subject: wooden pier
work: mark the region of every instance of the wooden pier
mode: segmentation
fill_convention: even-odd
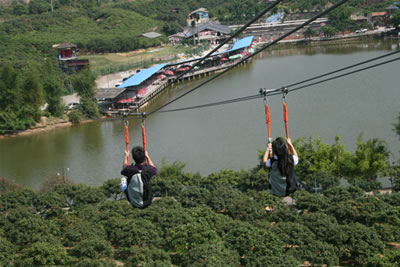
[[[183,83],[185,79],[186,80],[192,80],[198,78],[203,78],[215,74],[224,70],[239,62],[235,60],[230,63],[226,63],[208,68],[194,71],[187,73],[182,77],[178,80],[176,80],[176,76],[172,76],[165,80],[159,81],[155,84],[153,84],[147,87],[147,92],[145,96],[138,102],[138,106],[137,110],[143,109],[152,100],[164,91],[171,86],[175,86],[175,84]],[[247,59],[237,66],[249,63]]]

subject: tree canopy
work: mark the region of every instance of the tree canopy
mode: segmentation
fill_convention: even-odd
[[[320,180],[357,175],[357,179],[369,181],[380,170],[366,167],[355,172],[359,162],[366,159],[359,154],[371,154],[367,147],[379,154],[381,144],[376,140],[359,141],[358,150],[354,153],[346,152],[338,137],[333,145],[322,144],[318,139],[296,140],[295,145],[304,162],[296,167],[299,176],[306,184],[306,189],[298,191],[292,195],[295,205],[288,206],[279,198],[267,192],[268,171],[258,167],[248,171],[222,170],[204,177],[183,171],[184,164],[177,162],[161,167],[158,175],[152,178],[153,192],[157,197],[147,209],[134,209],[119,191],[119,179],[111,179],[100,186],[77,185],[61,179],[50,182],[38,192],[21,187],[5,179],[0,180],[0,260],[9,262],[9,266],[41,266],[45,265],[72,266],[88,265],[95,266],[111,266],[123,264],[130,266],[252,266],[299,266],[307,262],[315,266],[347,264],[371,266],[388,266],[387,262],[399,262],[399,252],[391,248],[390,244],[400,242],[400,193],[395,192],[391,194],[367,193],[357,185],[344,187],[338,183],[323,183],[322,192],[316,194],[306,178],[325,172]],[[367,160],[372,167],[379,157]],[[340,158],[353,162],[345,166]],[[387,155],[383,152],[382,159],[387,161]],[[266,205],[273,209],[266,212]]]

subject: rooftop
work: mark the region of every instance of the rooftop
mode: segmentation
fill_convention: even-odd
[[[149,38],[157,38],[162,36],[162,35],[156,32],[150,32],[146,33],[143,33],[142,36]]]
[[[205,8],[200,8],[198,9],[193,11],[189,13],[189,16],[195,13],[202,12],[207,12],[209,11]]]
[[[139,85],[143,82],[149,78],[154,74],[160,70],[165,66],[169,64],[158,64],[160,65],[156,65],[147,69],[145,69],[134,75],[125,81],[117,88],[123,88],[135,86]]]
[[[186,37],[190,37],[193,36],[193,33],[198,34],[196,33],[201,32],[205,30],[210,30],[218,32],[225,34],[229,34],[231,31],[231,29],[227,26],[214,22],[210,22],[212,21],[205,23],[197,24],[195,28],[191,27],[186,27],[184,31]]]
[[[64,43],[53,45],[54,48],[59,49],[73,48],[77,48],[77,45],[72,43],[66,42],[68,43]]]
[[[125,88],[99,88],[97,91],[97,98],[100,99],[111,99],[115,98],[119,95],[125,91]]]

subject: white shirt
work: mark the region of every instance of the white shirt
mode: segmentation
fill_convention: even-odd
[[[294,166],[296,166],[298,164],[299,160],[297,156],[293,155]],[[271,167],[271,161],[269,157],[266,162],[266,167]],[[278,157],[276,156],[274,156],[274,159],[278,160]]]

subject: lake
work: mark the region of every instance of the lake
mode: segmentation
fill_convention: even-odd
[[[394,160],[399,160],[400,142],[392,128],[400,112],[399,61],[325,83],[289,93],[287,99],[290,135],[293,140],[302,137],[320,137],[324,143],[333,144],[335,136],[340,136],[347,150],[354,151],[357,138],[361,133],[364,139],[379,138],[386,142]],[[224,169],[250,169],[258,164],[258,149],[265,149],[267,139],[263,99],[207,108],[167,113],[156,113],[146,119],[147,143],[149,154],[157,166],[164,162],[180,161],[186,163],[185,172],[199,172],[204,175]],[[36,189],[50,176],[63,173],[76,183],[100,185],[108,179],[119,177],[124,153],[124,124],[120,119],[88,123],[35,135],[0,140],[0,177],[8,178],[28,187]],[[170,105],[166,109],[185,107],[256,94],[260,88],[277,88],[394,51],[399,49],[399,42],[383,41],[374,42],[273,50],[258,54],[252,63],[234,69]],[[271,96],[269,100],[271,115],[271,134],[275,137],[285,135],[282,111],[282,96]],[[183,93],[207,78],[172,87],[147,107],[149,111]],[[130,146],[141,144],[140,119],[129,119]]]

